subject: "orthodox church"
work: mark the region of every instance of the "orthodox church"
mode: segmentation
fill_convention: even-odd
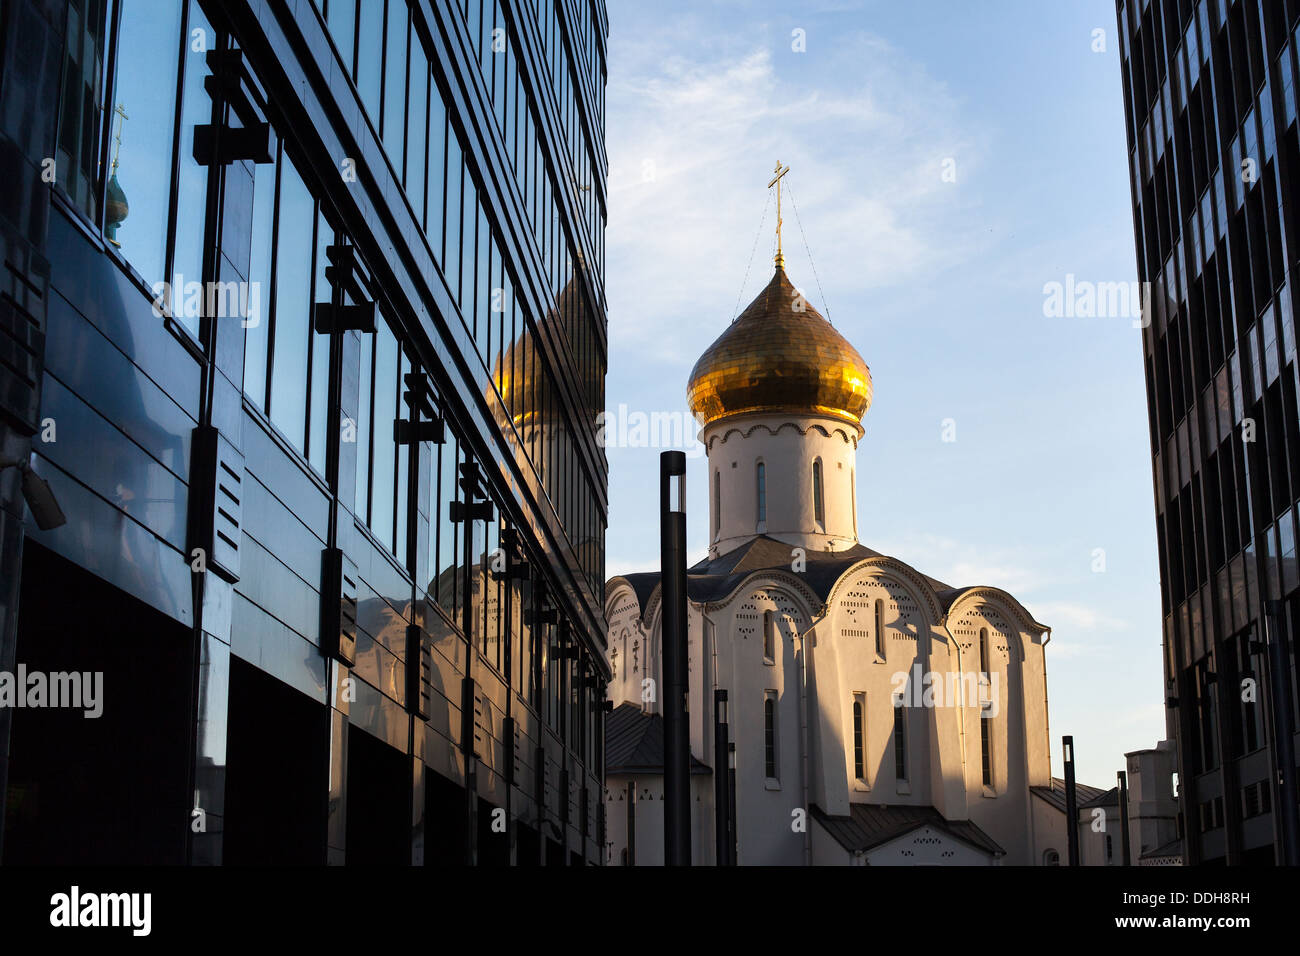
[[[707,453],[708,557],[688,570],[689,695],[693,863],[714,864],[719,845],[740,865],[1053,864],[1067,857],[1062,782],[1051,777],[1045,651],[1052,633],[1011,594],[992,586],[953,586],[859,542],[855,466],[872,393],[871,373],[858,351],[807,302],[789,279],[780,249],[778,196],[778,250],[770,282],[697,361],[687,392]],[[663,750],[660,581],[656,572],[615,575],[606,585],[612,711],[606,723],[606,838],[610,864],[643,865],[663,862]],[[731,806],[729,832],[717,839],[715,804],[722,793]],[[717,708],[725,708],[728,753],[715,740]]]

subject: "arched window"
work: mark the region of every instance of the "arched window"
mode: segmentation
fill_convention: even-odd
[[[853,704],[853,745],[855,778],[860,781],[865,781],[864,738],[864,705],[863,695],[856,695]]]
[[[877,599],[874,605],[874,617],[875,649],[878,656],[883,659],[886,655],[886,649],[884,627],[884,615],[883,600]]]
[[[987,628],[981,628],[979,636],[979,667],[981,675],[986,680],[989,672],[988,636],[988,632]]]
[[[720,532],[721,514],[721,504],[720,475],[719,471],[715,470],[714,475],[714,535],[716,539]]]
[[[776,652],[776,611],[765,611],[763,621],[763,650],[765,663],[774,665]]]
[[[1060,856],[1059,851],[1052,849],[1047,849],[1043,855],[1043,866],[1060,866]]]
[[[819,459],[813,462],[813,500],[815,521],[824,527],[825,521],[823,487],[822,463]]]
[[[991,748],[991,720],[986,713],[982,713],[980,721],[981,738],[982,780],[984,787],[993,788],[993,782]]]
[[[896,767],[896,780],[902,782],[908,780],[905,706],[901,695],[894,698],[894,744]]]
[[[852,525],[855,538],[857,537],[856,491],[855,469],[851,469],[850,476],[851,505],[852,513]]]
[[[764,701],[765,774],[767,778],[774,781],[779,779],[778,767],[776,691],[766,691]]]
[[[766,498],[766,488],[765,465],[761,460],[756,466],[757,506],[757,521],[760,523],[765,523],[767,519]]]

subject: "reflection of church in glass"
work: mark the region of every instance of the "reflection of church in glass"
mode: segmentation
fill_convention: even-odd
[[[526,329],[503,351],[493,367],[494,388],[485,391],[489,405],[496,403],[498,421],[505,433],[515,435],[532,461],[563,461],[575,442],[573,430],[562,413],[553,371],[555,360],[547,356],[548,343],[568,340],[577,360],[577,374],[569,383],[593,409],[604,407],[604,379],[596,373],[597,364],[589,360],[596,350],[589,311],[576,278],[570,278],[557,297],[557,304],[537,325],[535,332]],[[570,534],[583,576],[587,577],[594,593],[599,593],[603,576],[603,525],[589,515],[578,515]],[[545,469],[551,480],[540,490],[551,498],[557,509],[564,508],[563,496],[579,496],[582,488],[573,486],[555,469]],[[583,268],[583,257],[577,256],[577,267]]]
[[[859,542],[855,458],[872,394],[870,371],[858,352],[804,299],[788,277],[778,245],[774,275],[760,294],[701,356],[690,377],[688,392],[707,452],[709,556],[688,571],[689,715],[692,755],[693,844],[696,863],[714,862],[714,775],[729,766],[714,744],[715,691],[726,690],[731,741],[735,749],[735,847],[741,864],[1037,864],[1065,856],[1064,814],[1043,796],[1052,791],[1044,650],[1051,633],[1013,595],[992,586],[953,587]],[[661,862],[662,824],[661,612],[658,572],[614,576],[605,588],[614,710],[607,729],[607,808],[613,862],[626,861],[627,833],[635,830],[635,863]],[[865,501],[866,516],[891,504]]]
[[[3,0],[0,39],[37,56],[0,56],[0,128],[8,191],[0,205],[0,247],[12,276],[0,327],[8,377],[0,394],[0,667],[102,673],[110,702],[100,720],[24,707],[0,737],[0,864],[596,864],[602,856],[603,556],[607,471],[595,424],[607,361],[604,294],[606,17],[604,4],[493,6],[378,0],[264,5],[211,0]],[[67,628],[67,593],[99,611],[94,628]],[[60,513],[28,502],[28,486],[47,489]],[[124,686],[149,686],[150,694],[112,694]]]

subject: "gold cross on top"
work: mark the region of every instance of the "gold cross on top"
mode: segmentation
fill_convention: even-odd
[[[775,174],[768,184],[769,190],[774,184],[777,189],[777,219],[776,226],[777,252],[775,258],[775,262],[778,267],[784,268],[784,259],[782,251],[781,236],[782,223],[781,210],[781,186],[780,181],[789,170],[788,166],[783,167],[778,159],[774,170]]]

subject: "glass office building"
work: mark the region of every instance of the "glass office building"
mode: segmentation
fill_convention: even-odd
[[[1295,531],[1300,493],[1300,364],[1296,358],[1297,262],[1300,258],[1300,151],[1297,146],[1296,59],[1300,41],[1300,2],[1291,0],[1121,0],[1117,5],[1139,278],[1151,286],[1151,323],[1143,332],[1161,580],[1167,733],[1178,742],[1182,848],[1188,863],[1269,864],[1282,859],[1283,824],[1295,805],[1277,785],[1278,744],[1296,728],[1296,637],[1300,624]],[[1268,644],[1281,643],[1281,666],[1269,662]]]
[[[607,361],[604,281],[606,12],[600,0],[1,0],[0,5],[0,252],[0,669],[51,691],[0,712],[4,862],[577,864],[603,862],[604,566],[608,464],[595,436]],[[33,494],[46,481],[62,523]]]

